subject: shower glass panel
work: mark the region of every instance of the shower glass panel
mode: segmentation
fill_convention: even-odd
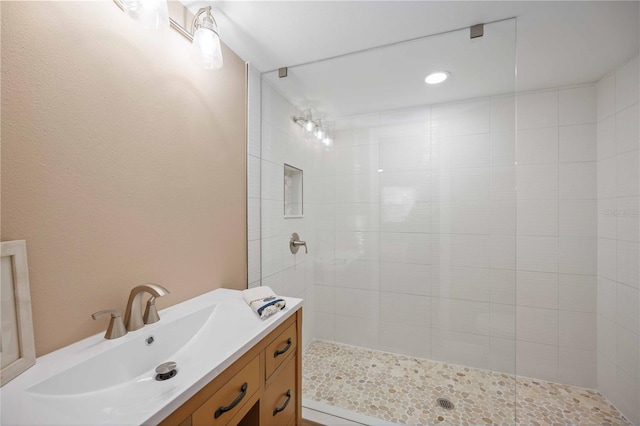
[[[303,381],[303,406],[365,423],[388,422],[403,424],[515,423],[516,305],[516,254],[515,19],[484,24],[484,36],[471,39],[469,28],[421,38],[288,68],[288,76],[280,79],[277,71],[262,74],[261,235],[261,281],[283,295],[305,298]],[[287,163],[305,170],[304,218],[282,219],[282,166]],[[308,244],[309,254],[288,252],[288,241],[294,231]],[[425,76],[438,69],[449,72],[449,79],[438,85],[425,84]],[[329,138],[320,139],[296,117],[308,118],[328,132]]]

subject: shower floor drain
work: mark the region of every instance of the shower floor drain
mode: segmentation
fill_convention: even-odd
[[[436,401],[437,404],[442,408],[449,410],[451,410],[455,408],[455,405],[449,400],[445,398],[438,398]]]

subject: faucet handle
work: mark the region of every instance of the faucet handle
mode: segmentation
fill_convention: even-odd
[[[143,320],[144,324],[151,324],[159,321],[160,319],[155,303],[155,296],[151,296],[147,302],[144,314],[143,315]]]
[[[118,310],[102,310],[92,314],[92,318],[96,320],[105,316],[110,315],[111,317],[110,322],[105,334],[105,339],[115,339],[123,336],[127,334],[127,330],[125,326],[121,317],[121,312]]]

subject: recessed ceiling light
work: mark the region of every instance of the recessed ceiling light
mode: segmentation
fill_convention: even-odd
[[[447,79],[449,77],[450,73],[446,71],[437,71],[430,74],[425,78],[425,82],[428,84],[437,84],[441,83]]]

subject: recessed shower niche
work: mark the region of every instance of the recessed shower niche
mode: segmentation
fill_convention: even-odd
[[[298,218],[303,217],[303,170],[284,163],[284,218]]]

